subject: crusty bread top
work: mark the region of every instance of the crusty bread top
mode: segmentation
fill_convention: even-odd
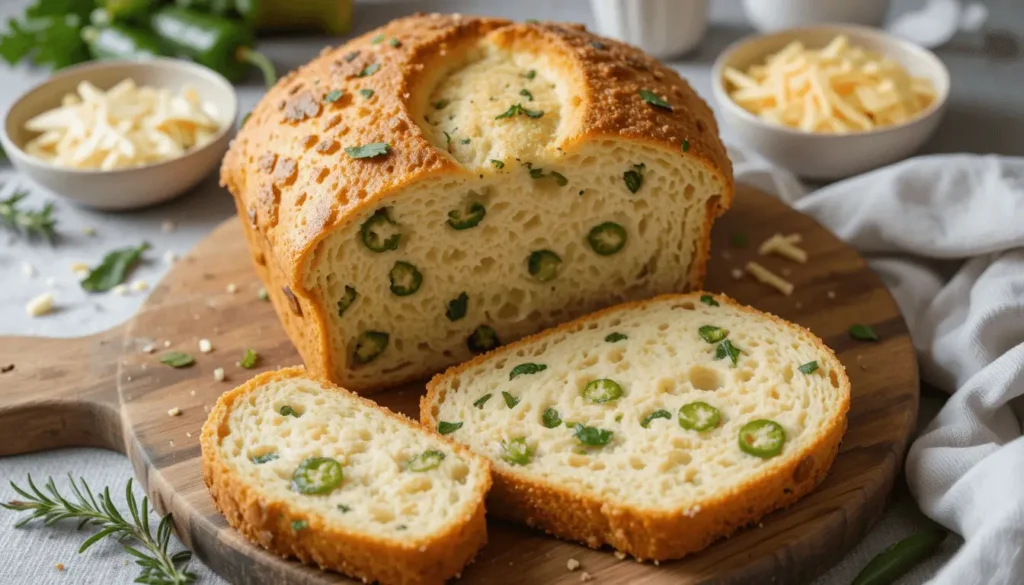
[[[699,161],[725,186],[718,208],[728,209],[732,196],[731,166],[710,109],[678,74],[633,47],[588,33],[581,25],[550,23],[515,23],[508,20],[432,14],[402,18],[337,48],[324,50],[317,59],[282,78],[261,100],[233,142],[222,167],[221,183],[231,191],[245,217],[264,237],[297,294],[301,294],[301,274],[319,240],[360,209],[410,183],[434,175],[464,176],[469,171],[429,140],[420,126],[433,87],[445,73],[464,64],[467,54],[483,40],[508,51],[544,54],[570,90],[566,111],[551,147],[568,153],[591,139],[609,138],[644,142]],[[351,159],[343,148],[385,141],[391,149],[385,157]],[[672,112],[646,103],[637,92],[648,89],[672,105]],[[373,96],[364,97],[359,90],[373,89]]]

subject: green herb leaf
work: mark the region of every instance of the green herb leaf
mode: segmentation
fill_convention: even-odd
[[[525,437],[518,437],[503,443],[503,448],[504,452],[502,456],[503,460],[513,465],[524,465],[529,463],[532,456],[532,452],[527,443]]]
[[[725,359],[727,356],[735,367],[737,364],[739,355],[742,353],[742,350],[736,347],[726,338],[716,349],[715,358],[717,360]]]
[[[254,464],[262,464],[279,459],[279,454],[275,452],[269,452],[264,454],[252,457],[251,460]]]
[[[716,343],[726,338],[728,334],[728,330],[712,325],[706,325],[699,328],[698,333],[703,340],[711,344]]]
[[[849,334],[852,338],[863,341],[879,341],[879,338],[873,328],[867,325],[856,324],[849,327]]]
[[[388,154],[390,147],[389,143],[372,143],[353,147],[346,147],[345,152],[352,158],[358,159],[363,158],[372,158]]]
[[[471,138],[465,138],[458,141],[462,144],[468,144],[471,142]]]
[[[302,530],[308,527],[308,522],[305,520],[296,520],[291,523],[292,529],[297,532]]]
[[[706,295],[701,295],[700,299],[701,303],[705,304],[709,306],[713,306],[716,307],[721,305],[716,301],[712,295],[704,294]]]
[[[660,409],[650,413],[643,418],[640,425],[644,428],[648,428],[653,420],[658,419],[670,419],[673,417],[669,411],[662,409]]]
[[[614,433],[611,431],[587,426],[577,423],[575,429],[574,435],[580,443],[590,446],[603,446],[607,445]]]
[[[535,119],[543,116],[544,112],[539,110],[531,110],[523,107],[518,103],[512,105],[504,113],[495,116],[495,119],[502,119],[511,118],[517,116],[526,115],[527,117]]]
[[[371,40],[371,43],[375,45],[379,44],[385,40],[385,36],[384,34],[380,34],[376,36]]]
[[[360,77],[367,77],[372,75],[378,71],[381,67],[379,63],[374,63],[366,66],[357,76]]]
[[[250,369],[255,367],[259,357],[258,353],[254,350],[250,348],[247,348],[242,359],[240,360],[239,365],[240,366],[247,369]]]
[[[536,77],[536,71],[532,69],[521,75],[527,79],[532,80]]]
[[[260,287],[257,292],[257,296],[259,300],[265,301],[269,301],[269,294],[265,287]]]
[[[547,369],[547,364],[525,363],[516,366],[511,370],[509,379],[510,381],[521,375],[530,375],[538,373]]]
[[[688,140],[684,139],[681,146],[683,152],[688,152],[690,148],[690,144]]]
[[[402,43],[399,39],[392,37],[394,38],[390,39],[389,44],[393,47],[400,47]]]
[[[178,351],[170,352],[160,357],[160,362],[174,368],[184,368],[193,365],[195,362],[194,358],[190,355],[186,353]]]
[[[634,167],[624,173],[623,178],[628,190],[634,194],[642,187],[643,181],[643,173],[645,166],[643,163],[632,166]]]
[[[799,366],[798,369],[799,371],[805,374],[810,374],[819,369],[817,361],[812,361]]]
[[[279,410],[279,414],[283,416],[291,416],[295,418],[300,418],[301,414],[296,411],[289,405],[283,405]]]
[[[87,277],[80,283],[83,289],[90,292],[104,292],[124,283],[131,268],[138,262],[144,251],[148,250],[150,246],[147,242],[143,242],[140,246],[124,248],[113,251],[106,255],[100,265],[92,269]]]
[[[610,343],[614,343],[623,340],[628,339],[627,335],[617,332],[613,332],[605,337],[605,341]]]
[[[356,59],[359,55],[361,51],[352,51],[344,56],[344,60],[347,62],[351,62]]]
[[[505,165],[504,161],[493,159],[489,160],[493,166],[498,169],[503,169]]]
[[[406,469],[413,472],[425,472],[436,468],[440,466],[446,456],[443,452],[435,450],[428,450],[410,460],[406,465]]]
[[[545,410],[542,416],[542,425],[546,428],[552,429],[561,426],[562,421],[558,412],[555,408],[551,407]]]
[[[433,103],[433,107],[438,110],[444,109],[446,107],[450,104],[450,100],[446,99],[442,99],[437,101]]]
[[[653,106],[664,109],[670,112],[674,111],[673,110],[672,106],[658,95],[647,89],[640,89],[638,92],[640,96],[644,101]]]
[[[528,90],[524,88],[520,90],[519,94],[525,97],[530,101],[533,101],[533,97],[532,93]]]
[[[351,511],[351,507],[348,506],[343,504],[339,504],[335,507],[343,513],[347,513]]]
[[[448,302],[446,312],[446,317],[453,322],[463,318],[466,316],[468,307],[468,296],[466,292],[462,292],[457,298]]]
[[[339,100],[343,96],[344,92],[340,90],[335,89],[330,91],[324,96],[323,101],[325,103],[333,103]]]
[[[374,90],[372,89],[362,89],[358,91],[361,95],[361,96],[367,99],[371,98],[374,94]]]
[[[442,435],[446,435],[455,432],[463,426],[463,422],[453,422],[439,421],[437,428],[437,432]]]
[[[482,396],[475,401],[472,405],[481,410],[486,403],[490,398],[491,398],[492,394],[489,393]]]
[[[502,391],[502,395],[506,404],[507,408],[511,409],[515,407],[519,403],[520,399],[514,396],[506,391]]]

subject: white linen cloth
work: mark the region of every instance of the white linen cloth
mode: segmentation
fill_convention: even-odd
[[[965,538],[965,544],[930,583],[934,585],[1018,585],[1024,582],[1024,443],[1021,426],[1024,410],[1024,263],[1024,159],[993,156],[953,155],[923,156],[836,183],[810,193],[793,176],[735,148],[730,149],[738,180],[774,193],[798,210],[810,215],[860,251],[887,284],[905,316],[919,358],[923,381],[952,394],[942,410],[910,447],[905,470],[910,489],[924,513]]]

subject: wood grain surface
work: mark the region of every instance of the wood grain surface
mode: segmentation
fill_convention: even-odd
[[[877,520],[901,463],[918,410],[918,373],[912,345],[898,308],[876,275],[855,252],[809,218],[748,187],[740,187],[733,209],[716,224],[706,288],[807,326],[835,350],[849,371],[853,390],[848,431],[831,472],[822,485],[808,497],[694,556],[658,566],[617,559],[609,550],[595,551],[508,523],[489,521],[489,544],[463,574],[460,583],[579,583],[583,570],[603,584],[805,583],[835,563]],[[272,556],[236,534],[214,508],[201,478],[199,433],[208,412],[220,394],[262,370],[299,363],[298,357],[275,318],[271,305],[257,297],[259,287],[237,220],[227,220],[172,269],[134,319],[119,327],[87,338],[64,340],[0,337],[0,368],[15,367],[0,376],[0,456],[67,446],[98,446],[126,452],[150,498],[160,511],[173,513],[179,537],[209,565],[232,584],[339,584],[347,579]],[[776,256],[757,257],[756,245],[776,232],[801,234],[812,259],[804,266]],[[732,273],[752,258],[797,284],[789,298],[747,277],[736,279]],[[414,418],[423,383],[392,389],[373,398]],[[187,351],[197,359],[191,368],[174,369],[159,363],[160,354],[173,350]],[[853,323],[871,324],[882,339],[877,344],[852,340],[846,330]],[[260,352],[257,370],[246,370],[237,365],[247,347]],[[730,244],[735,233],[745,234],[749,243],[744,249]],[[214,351],[200,354],[197,340],[211,339]],[[213,370],[224,367],[227,380],[215,382]],[[565,567],[570,557],[582,563],[575,573]],[[141,351],[149,343],[157,347],[155,354]]]

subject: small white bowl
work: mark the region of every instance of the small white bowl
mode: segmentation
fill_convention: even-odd
[[[706,31],[709,17],[709,0],[591,0],[592,11],[600,34],[638,47],[654,57],[664,59],[674,58],[693,50],[702,39]]]
[[[0,133],[0,141],[15,168],[42,186],[83,206],[104,210],[125,210],[143,207],[166,201],[188,191],[212,172],[220,163],[234,130],[238,109],[237,97],[233,86],[219,74],[205,67],[187,61],[163,58],[139,61],[108,61],[84,64],[63,70],[25,93],[7,111]],[[73,169],[55,165],[28,154],[21,147],[36,134],[24,129],[25,122],[37,115],[60,105],[63,95],[74,93],[79,82],[88,81],[104,91],[129,77],[138,84],[166,88],[175,93],[183,86],[190,86],[215,107],[222,128],[211,141],[174,159],[139,167],[111,170]]]
[[[824,180],[844,178],[899,161],[917,151],[933,133],[941,120],[949,96],[950,80],[948,69],[933,53],[910,42],[871,28],[849,25],[821,25],[743,39],[729,47],[717,58],[712,70],[712,86],[719,112],[741,142],[775,164],[805,178]],[[936,98],[928,108],[903,124],[871,130],[841,134],[812,133],[764,121],[732,101],[727,92],[723,72],[727,66],[742,70],[752,65],[762,63],[766,57],[796,40],[809,47],[823,47],[838,35],[846,35],[852,43],[892,58],[912,75],[928,78],[935,88]]]

